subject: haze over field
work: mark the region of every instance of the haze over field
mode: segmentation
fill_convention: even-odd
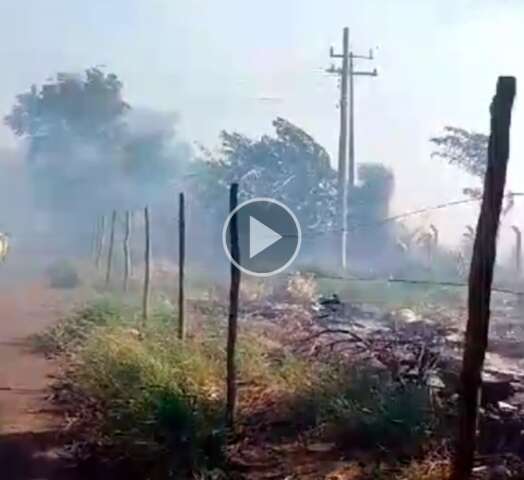
[[[524,19],[524,5],[517,0],[503,1],[494,0],[366,1],[330,0],[322,3],[293,0],[260,2],[196,0],[187,2],[123,0],[86,2],[18,0],[1,2],[0,11],[0,49],[4,65],[0,97],[0,111],[7,114],[17,94],[59,72],[81,71],[93,65],[104,65],[124,82],[125,97],[135,106],[178,114],[177,137],[188,142],[198,141],[208,146],[216,145],[221,129],[240,131],[256,138],[271,129],[271,120],[280,115],[305,129],[330,151],[332,162],[336,161],[338,131],[337,82],[322,71],[332,63],[327,54],[330,43],[340,49],[342,27],[349,24],[352,47],[363,53],[379,45],[374,62],[359,61],[359,69],[379,67],[379,78],[356,78],[356,149],[358,162],[380,162],[394,169],[396,185],[392,211],[398,212],[460,198],[463,186],[475,185],[475,179],[431,156],[430,138],[448,124],[484,132],[488,131],[488,107],[498,75],[509,74],[524,78],[524,68],[519,60],[524,43],[521,26]],[[524,191],[524,139],[518,133],[524,126],[521,97],[516,97],[508,187],[515,191]],[[417,218],[416,222],[439,224],[445,240],[453,243],[465,225],[474,219],[475,208],[461,207]],[[20,147],[6,127],[0,127],[0,146],[11,149]],[[508,224],[522,217],[524,200],[518,200]]]

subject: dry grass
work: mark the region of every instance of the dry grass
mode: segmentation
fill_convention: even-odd
[[[408,466],[403,468],[400,473],[395,476],[395,480],[448,480],[451,472],[449,459],[443,458],[429,458],[423,461],[412,461]]]
[[[161,457],[170,452],[170,462],[200,471],[222,467],[224,439],[225,329],[224,319],[211,310],[203,315],[184,343],[177,340],[172,307],[157,297],[149,325],[138,330],[138,302],[104,297],[99,301],[88,304],[38,338],[39,347],[47,351],[68,355],[67,383],[72,395],[71,411],[88,422],[93,442],[121,455],[145,459]],[[365,439],[367,448],[388,445],[418,443],[425,439],[431,418],[427,414],[427,398],[424,391],[397,388],[395,384],[366,371],[357,372],[331,365],[318,363],[292,353],[285,347],[285,340],[254,325],[242,324],[238,342],[239,383],[240,387],[239,423],[250,422],[254,413],[266,410],[261,418],[283,418],[295,431],[297,438],[309,430],[330,440]],[[316,282],[312,277],[297,275],[290,278],[285,293],[288,302],[310,302],[316,293]],[[263,295],[257,282],[253,282],[253,296]]]

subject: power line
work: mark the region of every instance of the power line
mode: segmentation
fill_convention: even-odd
[[[313,274],[316,278],[338,280],[348,282],[367,282],[398,283],[416,285],[439,286],[448,287],[463,288],[468,287],[468,284],[463,282],[445,281],[438,281],[402,278],[388,277],[389,278],[366,277],[359,277],[355,276],[349,277],[340,275],[319,273]],[[493,287],[492,290],[494,292],[519,296],[524,296],[524,291],[517,291],[510,289],[497,287]]]
[[[475,198],[471,199],[467,199],[451,201],[433,206],[421,208],[419,209],[408,211],[381,219],[373,222],[352,224],[348,229],[350,231],[362,228],[369,228],[378,226],[404,218],[442,209],[471,203],[476,203],[482,200]],[[312,237],[324,235],[328,233],[339,232],[339,229],[330,229],[320,232],[313,232],[309,234],[303,235],[303,237]],[[524,197],[524,192],[513,192],[505,194],[505,197]]]

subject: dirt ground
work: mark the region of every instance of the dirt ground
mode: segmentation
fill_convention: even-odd
[[[77,480],[95,477],[82,475],[77,468],[72,468],[60,453],[66,441],[60,431],[61,419],[58,413],[53,410],[47,398],[48,392],[47,388],[52,379],[55,366],[42,356],[31,351],[29,336],[45,328],[68,308],[61,293],[47,288],[40,282],[19,284],[16,288],[12,284],[0,290],[0,477],[9,480]]]

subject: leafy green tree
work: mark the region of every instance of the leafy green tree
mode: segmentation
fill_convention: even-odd
[[[175,140],[174,118],[155,112],[133,110],[123,97],[123,84],[114,73],[104,73],[100,68],[89,68],[81,75],[60,73],[40,87],[33,85],[29,91],[17,96],[15,105],[4,120],[14,133],[28,144],[27,164],[31,176],[33,189],[38,205],[57,218],[62,216],[69,224],[71,214],[78,215],[84,212],[103,211],[121,206],[126,209],[131,205],[154,201],[164,193],[178,171],[176,167],[181,157],[187,157],[191,153]]]
[[[433,137],[430,140],[436,148],[431,156],[439,157],[447,161],[453,165],[457,165],[468,173],[483,179],[486,170],[487,162],[487,150],[489,137],[482,133],[473,132],[460,128],[449,126],[445,126],[444,132],[441,136]]]
[[[14,133],[28,143],[28,164],[38,205],[53,211],[57,214],[78,209],[88,197],[92,202],[96,198],[108,200],[110,189],[100,188],[110,180],[116,168],[110,165],[123,134],[124,125],[123,118],[130,107],[122,98],[122,84],[115,74],[106,74],[97,68],[90,68],[82,75],[60,73],[39,88],[33,85],[28,92],[18,95],[14,106],[4,120]]]
[[[383,251],[394,246],[395,224],[382,221],[390,215],[390,204],[394,191],[394,176],[392,171],[380,163],[369,163],[359,165],[359,185],[350,191],[348,210],[348,225],[350,229],[350,238],[351,250],[358,253],[366,258],[381,250]]]
[[[447,161],[449,164],[458,166],[468,173],[483,181],[487,166],[487,161],[489,136],[485,134],[471,131],[456,127],[446,126],[444,132],[441,136],[433,137],[430,140],[437,149],[432,154],[432,156],[441,158]],[[464,194],[473,199],[481,199],[482,195],[482,188],[478,187],[468,187],[463,189]],[[505,201],[505,205],[502,213],[505,215],[514,207],[514,197],[509,191]]]
[[[5,118],[5,122],[17,136],[31,138],[31,153],[33,157],[41,152],[53,151],[80,139],[92,141],[102,144],[114,141],[121,129],[122,116],[130,107],[122,98],[122,83],[115,74],[106,74],[98,68],[91,68],[85,71],[85,76],[64,73],[60,73],[53,79],[39,89],[34,84],[28,92],[18,95],[16,104]]]
[[[299,217],[304,230],[312,230],[331,228],[333,224],[336,181],[336,172],[331,168],[329,156],[325,149],[303,130],[283,118],[277,118],[273,123],[275,130],[275,137],[266,135],[256,141],[238,133],[221,132],[222,147],[217,158],[211,152],[203,151],[207,168],[207,174],[203,183],[201,175],[197,177],[203,197],[210,207],[216,206],[219,199],[225,199],[228,186],[233,182],[239,182],[241,199],[256,197],[270,197],[281,201],[290,207]]]
[[[304,260],[310,255],[317,261],[328,262],[337,258],[333,253],[333,242],[339,242],[338,228],[336,220],[337,172],[332,168],[328,152],[312,137],[297,126],[282,118],[277,118],[273,123],[275,134],[253,139],[241,134],[225,132],[221,134],[222,145],[218,155],[202,147],[200,161],[193,164],[194,180],[191,187],[194,196],[200,198],[202,203],[202,214],[208,218],[207,226],[213,225],[215,232],[222,229],[222,220],[227,213],[228,186],[233,182],[239,182],[242,200],[255,197],[269,197],[279,200],[291,208],[299,219],[304,236],[302,252]],[[349,198],[350,253],[360,255],[363,263],[368,262],[370,257],[394,242],[390,224],[384,225],[381,221],[389,215],[389,206],[394,186],[393,172],[379,164],[362,164],[359,169],[360,183],[352,191]]]

